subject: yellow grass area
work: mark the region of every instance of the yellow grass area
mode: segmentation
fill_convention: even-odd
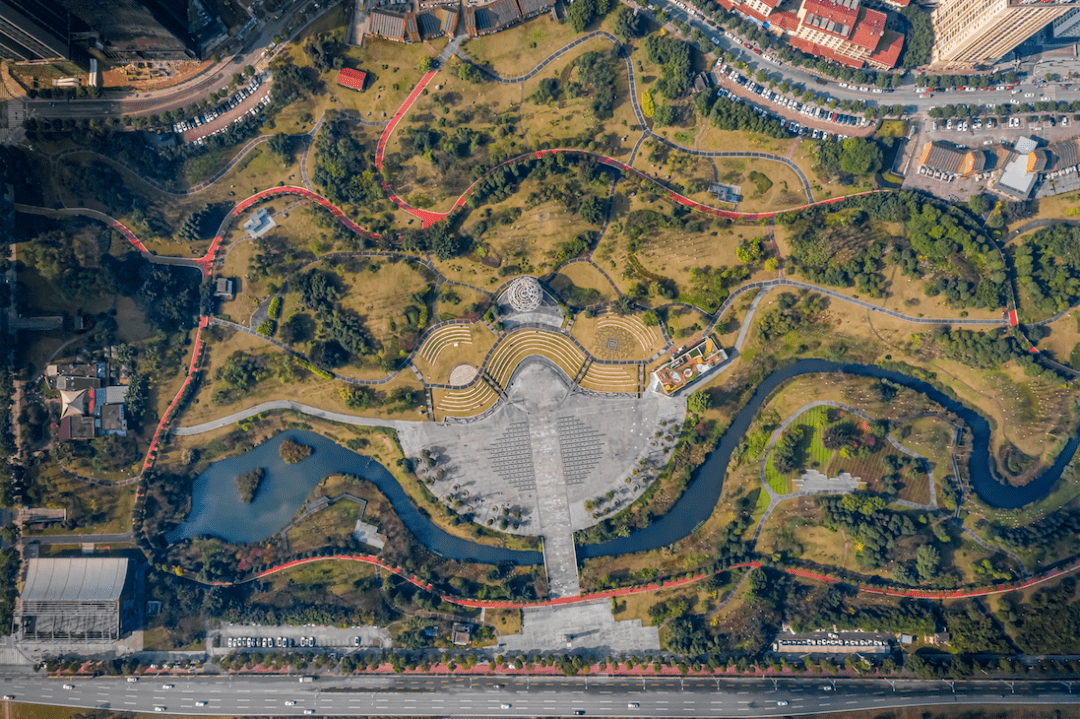
[[[548,281],[549,286],[559,294],[565,302],[574,304],[572,297],[573,288],[589,289],[594,290],[600,294],[592,303],[610,302],[618,298],[611,284],[597,270],[593,265],[585,262],[575,262],[562,266],[557,274]]]
[[[448,383],[451,370],[456,366],[465,363],[478,367],[496,338],[482,321],[468,325],[451,325],[441,328],[430,334],[414,358],[413,363],[421,372],[427,381],[437,383]]]
[[[524,210],[519,218],[508,225],[490,226],[479,240],[491,249],[488,254],[493,258],[500,258],[503,266],[516,265],[520,271],[512,274],[529,274],[541,276],[551,269],[556,247],[561,243],[573,240],[576,236],[596,227],[585,222],[558,202],[545,202]],[[499,276],[498,270],[466,258],[458,258],[442,261],[432,258],[436,268],[447,278],[493,291],[509,278]],[[529,193],[540,187],[535,181],[527,181],[508,199],[491,207],[494,213],[510,207],[524,207]],[[475,223],[482,219],[481,213],[473,212],[463,231],[469,234],[475,230]]]
[[[353,532],[360,510],[360,505],[344,499],[300,521],[286,532],[290,551],[300,553],[324,547],[344,540]]]
[[[544,78],[559,78],[563,84],[573,78],[572,64],[584,53],[595,51],[608,54],[612,43],[602,38],[594,38],[571,51],[536,76],[522,84],[487,83],[476,85],[457,78],[455,67],[460,61],[455,60],[429,84],[427,95],[417,99],[403,123],[390,138],[386,150],[388,159],[402,163],[392,171],[391,184],[399,194],[411,202],[430,201],[436,209],[446,209],[473,183],[472,167],[476,162],[513,157],[526,153],[543,143],[561,145],[563,140],[588,132],[601,142],[606,142],[609,135],[615,132],[616,142],[599,149],[615,157],[628,157],[635,138],[622,142],[627,126],[634,123],[633,112],[627,93],[619,92],[613,117],[601,121],[594,116],[588,95],[572,99],[563,96],[553,103],[538,104],[531,99]],[[434,127],[440,119],[448,122],[442,133],[453,133],[455,125],[467,124],[470,129],[485,132],[491,141],[476,150],[470,159],[454,161],[447,166],[438,166],[421,156],[402,153],[403,142],[417,129]],[[618,87],[629,87],[624,65],[617,63]],[[496,119],[509,121],[514,132],[506,134],[506,125],[496,126]]]
[[[440,421],[447,416],[473,416],[481,413],[493,405],[498,399],[498,395],[488,383],[479,379],[473,386],[459,390],[432,389],[432,395],[436,421]]]
[[[515,77],[525,74],[546,57],[574,40],[578,35],[568,22],[553,22],[549,15],[545,14],[501,32],[484,37],[470,39],[461,46],[464,52],[477,62],[490,67],[504,77]]]
[[[505,636],[509,635],[520,634],[522,623],[522,613],[520,609],[489,609],[485,610],[484,618],[486,623],[494,627],[499,636]]]
[[[638,316],[634,315],[621,316],[614,313],[606,313],[594,318],[588,318],[583,315],[577,317],[571,332],[595,358],[611,360],[645,360],[664,347],[665,343],[658,327],[646,327]]]
[[[412,305],[419,306],[410,296],[434,284],[434,278],[416,262],[377,262],[378,271],[374,272],[366,271],[353,273],[341,265],[334,267],[342,282],[342,306],[357,311],[374,337],[385,344],[391,336],[398,336],[406,330],[407,322],[404,312],[405,307]]]
[[[1059,362],[1069,364],[1071,354],[1080,342],[1080,314],[1070,310],[1062,318],[1044,327],[1044,331],[1049,329],[1049,335],[1040,340],[1038,344],[1040,351],[1048,354]]]
[[[283,367],[294,361],[259,337],[222,328],[213,328],[212,333],[203,333],[208,342],[204,363],[206,380],[201,383],[193,401],[179,421],[180,426],[190,426],[216,419],[270,400],[291,400],[308,405],[346,414],[359,414],[347,406],[340,393],[346,386],[338,380],[323,379],[294,365],[289,372]],[[211,379],[231,354],[237,351],[263,357],[271,371],[268,377],[255,386],[243,396],[223,405],[216,404],[211,400],[220,383]],[[425,418],[413,408],[390,414],[383,404],[364,411],[365,416],[380,417],[420,421]],[[411,372],[404,371],[389,383],[375,388],[378,393],[389,393],[399,386],[417,390],[422,386]]]
[[[589,368],[580,383],[582,388],[608,392],[638,392],[638,365],[606,365],[595,361]]]
[[[516,332],[508,336],[493,353],[488,364],[488,374],[502,386],[506,387],[519,363],[530,355],[540,355],[556,363],[569,377],[574,378],[585,361],[585,357],[571,341],[560,334],[539,330],[528,329]]]

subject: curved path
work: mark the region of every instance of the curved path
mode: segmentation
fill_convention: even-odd
[[[771,160],[784,163],[795,172],[803,186],[808,205],[770,213],[743,213],[724,210],[693,201],[667,187],[659,181],[613,158],[572,148],[559,148],[533,153],[537,158],[549,152],[580,152],[597,156],[605,164],[654,183],[670,194],[668,199],[697,211],[724,218],[751,221],[801,209],[815,204],[809,182],[795,163],[786,157],[758,152],[708,152],[686,147],[655,134],[649,129],[639,103],[633,66],[628,54],[621,53],[628,72],[631,103],[640,126],[644,134],[675,149],[705,158],[736,157]],[[424,75],[395,113],[380,137],[376,151],[376,167],[381,173],[387,144],[394,131],[438,72],[434,70]],[[604,31],[596,31],[575,40],[549,56],[525,75],[518,78],[502,78],[468,58],[463,51],[457,50],[456,55],[479,69],[488,76],[507,83],[522,82],[534,76],[550,63],[584,42],[600,36],[620,46],[618,38]],[[446,212],[435,212],[412,207],[385,182],[383,186],[390,199],[402,210],[420,219],[425,228],[445,219],[452,212],[465,204],[466,198],[483,178],[479,179],[463,193]],[[503,166],[516,162],[524,155],[506,161],[492,168],[485,175]],[[826,202],[840,201],[845,198],[834,198]]]
[[[697,574],[674,580],[665,580],[640,586],[606,590],[573,597],[565,597],[543,601],[523,602],[472,599],[451,595],[440,595],[441,600],[460,606],[480,608],[505,608],[514,609],[582,603],[607,598],[625,596],[690,585],[713,575],[737,569],[760,568],[761,562],[748,562],[733,565],[711,572]],[[857,591],[888,596],[943,600],[948,599],[982,597],[1024,590],[1079,569],[1079,561],[1062,569],[1057,569],[1023,581],[985,587],[960,589],[949,591],[923,590],[889,586],[877,587],[856,585]],[[436,592],[434,585],[410,574],[401,567],[389,565],[371,555],[334,555],[327,557],[306,558],[287,562],[237,582],[203,582],[193,576],[185,574],[191,580],[207,586],[229,586],[249,583],[291,568],[317,562],[328,561],[360,562],[379,567],[429,592]],[[844,583],[837,578],[800,569],[777,567],[773,568],[793,576],[834,584]]]

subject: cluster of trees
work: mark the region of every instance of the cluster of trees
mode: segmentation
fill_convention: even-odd
[[[649,62],[661,66],[662,76],[656,83],[656,88],[664,98],[672,100],[684,95],[689,88],[694,69],[692,58],[692,48],[689,43],[667,35],[651,34],[645,38],[644,46]]]
[[[933,24],[929,13],[917,6],[910,5],[902,9],[901,13],[908,22],[909,27],[905,37],[905,46],[904,53],[900,60],[900,67],[910,70],[925,65],[930,61],[934,40]],[[917,81],[922,80],[924,76],[918,76]]]
[[[938,326],[931,334],[931,340],[940,347],[947,358],[955,360],[972,367],[983,369],[993,369],[1009,361],[1026,355],[1015,338],[1004,329],[981,332],[966,330],[952,330],[945,326]]]
[[[331,70],[341,70],[344,66],[344,58],[341,54],[345,48],[344,44],[334,36],[321,33],[316,36],[309,38],[303,49],[319,72],[327,72]]]
[[[596,18],[605,16],[617,3],[613,0],[581,0],[570,5],[568,10],[567,17],[571,25],[577,33],[582,33]]]
[[[1072,652],[1076,637],[1080,635],[1080,602],[1075,601],[1077,583],[1075,577],[1065,577],[1058,585],[1038,589],[1023,603],[1017,603],[1013,596],[1005,595],[999,609],[998,616],[1008,630],[1013,633],[1021,650],[1031,654],[1064,654]]]
[[[1037,232],[1012,250],[1012,261],[1017,283],[1024,289],[1031,303],[1042,312],[1053,313],[1071,306],[1080,298],[1080,228],[1058,225]]]
[[[614,48],[610,54],[593,51],[587,52],[580,56],[575,63],[578,73],[578,81],[567,83],[566,92],[570,98],[587,97],[592,99],[591,107],[596,118],[601,121],[613,117],[617,85],[616,59],[622,48]],[[581,0],[582,5],[593,0]],[[612,0],[595,0],[599,2],[609,2]],[[572,4],[571,13],[578,2]]]
[[[858,596],[849,589],[833,585],[820,597],[811,602],[788,603],[789,621],[796,632],[810,631],[833,625],[842,630],[859,629],[870,631],[900,632],[922,636],[934,634],[938,624],[933,605],[928,602],[902,600],[898,606],[854,606],[847,601]]]
[[[309,349],[309,357],[316,366],[325,369],[332,369],[343,365],[353,356],[373,355],[377,350],[376,344],[359,315],[353,310],[339,306],[341,291],[333,274],[319,270],[312,270],[297,276],[292,282],[293,289],[299,291],[302,306],[313,311],[319,326],[319,340],[312,343]],[[287,332],[290,340],[295,340],[297,333],[291,327]]]
[[[825,309],[826,301],[824,297],[815,293],[804,295],[801,300],[792,293],[785,292],[778,297],[776,307],[763,314],[759,322],[759,331],[763,340],[768,341],[782,337],[791,332],[806,328],[816,323],[819,315]]]
[[[803,455],[801,444],[804,434],[804,428],[800,426],[794,426],[785,431],[774,447],[772,453],[773,464],[777,471],[783,474],[791,473],[801,466]]]
[[[316,162],[312,177],[314,182],[323,188],[323,194],[335,204],[349,204],[369,209],[385,196],[381,180],[374,168],[374,158],[352,134],[349,123],[338,119],[330,119],[329,115],[316,140]],[[366,226],[374,230],[374,226],[369,222]],[[279,82],[275,74],[275,88]]]
[[[737,103],[728,98],[721,98],[712,93],[700,93],[695,100],[695,107],[699,113],[707,114],[713,127],[725,130],[743,130],[775,138],[786,139],[792,136],[790,132],[780,125],[780,121],[776,116],[758,114],[746,103]]]
[[[1014,84],[1018,78],[1016,71],[999,72],[990,74],[980,74],[967,76],[963,75],[933,75],[927,74],[919,75],[915,78],[916,86],[934,90],[945,88],[966,87],[984,88],[1002,84]],[[912,43],[910,34],[907,38],[907,43]]]
[[[437,129],[430,127],[415,129],[411,136],[414,154],[423,155],[431,164],[436,164],[440,159],[451,160],[461,160],[471,157],[476,151],[490,140],[487,134],[460,124],[452,131],[441,132]],[[435,152],[441,152],[442,158],[436,157]]]
[[[213,218],[213,211],[209,204],[193,212],[187,216],[177,231],[177,237],[183,241],[192,242],[200,240],[209,232],[213,230],[210,224]]]
[[[14,548],[0,549],[0,621],[6,627],[12,627],[15,602],[18,595],[17,580],[20,568],[20,562],[18,553]]]
[[[259,487],[265,476],[265,470],[261,467],[243,473],[237,476],[236,481],[240,495],[241,501],[249,505],[252,502],[257,494]]]
[[[242,351],[236,351],[230,355],[216,373],[216,379],[224,384],[213,392],[212,401],[216,404],[227,404],[244,395],[262,381],[270,377],[270,369],[265,356],[248,354]]]
[[[990,525],[989,532],[991,539],[1012,548],[1032,550],[1049,548],[1067,538],[1075,537],[1080,531],[1080,511],[1068,510],[1060,510],[1027,525],[1011,526],[994,523]]]
[[[861,137],[852,137],[841,142],[827,141],[820,142],[818,148],[818,163],[825,172],[831,176],[860,176],[874,173],[881,169],[883,157],[881,148],[875,140]]]
[[[884,296],[883,256],[885,244],[876,240],[866,243],[859,231],[870,231],[869,222],[866,216],[859,212],[845,229],[801,222],[794,226],[800,231],[792,240],[792,270],[802,274],[814,283],[843,287],[854,285],[874,298]],[[851,240],[859,236],[863,241],[852,245]]]
[[[909,515],[886,509],[884,498],[857,493],[836,497],[817,497],[816,501],[824,510],[823,525],[829,529],[842,530],[855,537],[862,543],[863,548],[857,555],[858,564],[865,569],[875,569],[888,561],[892,551],[901,537],[916,534],[916,529]]]

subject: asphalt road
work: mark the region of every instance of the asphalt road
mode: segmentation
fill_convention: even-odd
[[[152,679],[145,677],[132,684],[121,678],[41,679],[15,675],[0,680],[5,695],[14,695],[14,701],[135,712],[154,712],[215,715],[303,715],[306,710],[315,715],[407,715],[542,716],[569,715],[668,717],[761,717],[947,704],[1080,704],[1064,683],[1051,681],[1016,682],[1011,687],[1000,681],[958,682],[951,686],[946,682],[836,681],[812,679],[751,679],[590,677],[536,677],[528,678],[447,676],[318,678],[313,683],[299,683],[297,677],[215,677]],[[62,689],[66,681],[74,688]]]
[[[308,5],[311,0],[294,0],[283,12],[281,18],[272,20],[256,35],[250,36],[242,51],[210,73],[173,87],[160,90],[128,94],[122,97],[112,96],[108,99],[87,99],[67,101],[52,100],[24,100],[27,116],[54,118],[96,117],[149,114],[178,109],[208,97],[212,92],[228,85],[234,73],[242,73],[244,66],[256,64],[262,57],[262,50],[293,21],[293,13]],[[337,5],[331,2],[321,12],[328,12]]]

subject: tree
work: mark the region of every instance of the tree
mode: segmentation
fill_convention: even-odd
[[[434,60],[430,56],[426,56],[421,59],[419,67],[420,72],[426,73],[433,69],[434,64]]]
[[[843,151],[840,158],[840,169],[844,172],[855,175],[862,175],[875,172],[881,168],[882,160],[881,150],[875,142],[859,137],[849,138],[843,142]]]
[[[286,133],[280,132],[273,135],[268,142],[268,146],[271,152],[279,156],[284,160],[291,160],[292,150],[292,137]]]
[[[661,105],[656,107],[653,118],[655,126],[660,127],[668,126],[674,123],[675,115],[675,110],[673,106],[669,105]]]
[[[630,39],[640,36],[641,30],[640,16],[636,14],[629,7],[621,6],[616,18],[613,32],[621,41],[626,42]]]
[[[700,415],[710,408],[711,404],[711,395],[707,392],[703,390],[699,390],[690,394],[687,399],[687,403],[688,411],[692,414]]]
[[[920,578],[924,581],[928,581],[934,578],[938,573],[940,566],[940,553],[932,546],[927,544],[919,547],[916,551],[916,570]]]
[[[912,27],[906,36],[906,43],[904,55],[900,63],[903,68],[910,69],[926,65],[929,61],[934,43],[934,34],[933,25],[929,14],[916,5],[910,5],[903,9],[902,13]]]
[[[571,25],[577,33],[584,32],[585,28],[592,22],[596,14],[596,4],[595,0],[577,0],[570,5],[568,13],[568,18]]]
[[[244,75],[248,77],[253,77],[255,74],[255,68],[251,65],[246,65],[243,69]]]
[[[991,201],[983,194],[979,193],[972,196],[968,202],[969,209],[976,215],[981,216],[985,214],[991,209],[992,205]]]

